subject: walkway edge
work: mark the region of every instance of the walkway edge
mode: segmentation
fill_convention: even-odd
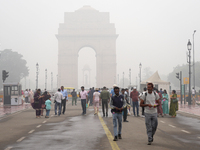
[[[117,143],[113,141],[113,137],[107,126],[104,121],[99,112],[98,115],[98,116],[101,123],[103,127],[108,139],[111,146],[113,150],[120,150],[120,149],[117,144]]]

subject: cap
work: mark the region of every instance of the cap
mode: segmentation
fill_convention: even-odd
[[[136,89],[136,87],[133,88]]]
[[[113,87],[117,87],[116,83],[115,85],[114,83]]]

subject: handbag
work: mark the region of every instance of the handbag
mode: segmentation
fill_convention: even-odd
[[[178,102],[178,98],[171,100],[175,103],[176,102]]]

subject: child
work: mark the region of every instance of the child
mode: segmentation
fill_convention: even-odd
[[[46,114],[45,118],[49,118],[49,114],[51,109],[51,101],[49,99],[45,101],[46,109]]]

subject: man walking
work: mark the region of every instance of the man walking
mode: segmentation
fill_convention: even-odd
[[[63,98],[63,94],[59,91],[61,91],[59,88],[58,90],[55,94],[54,102],[55,104],[55,115],[57,115],[57,106],[59,108],[58,115],[59,117],[61,114],[61,102]]]
[[[94,91],[95,93],[94,87],[92,87],[89,93],[90,102],[89,106],[92,106],[93,104],[93,97]]]
[[[88,103],[88,98],[87,93],[88,95],[87,91],[84,90],[84,86],[81,87],[81,92],[79,94],[80,99],[81,97],[81,101],[82,111],[83,109],[82,115],[86,115],[86,103]]]
[[[115,87],[114,90],[115,94],[111,99],[110,108],[111,106],[111,112],[113,116],[114,134],[114,140],[112,141],[116,141],[119,139],[117,138],[122,139],[121,135],[122,123],[122,112],[125,107],[126,107],[126,103],[123,96],[121,95],[119,95],[119,87]],[[119,127],[118,128],[118,132],[117,129],[117,123]]]
[[[25,96],[25,103],[28,103],[29,93],[27,88],[24,94]]]
[[[61,86],[61,92],[63,96],[61,107],[61,108],[63,112],[62,111],[63,115],[64,115],[66,107],[66,101],[68,101],[68,96],[67,92],[64,88],[64,86]]]
[[[75,90],[74,88],[72,92],[71,91],[72,99],[72,107],[75,102],[75,105],[77,105],[77,92]]]
[[[139,94],[137,90],[136,91],[136,87],[135,86],[132,92],[131,91],[130,97],[132,98],[133,110],[134,116],[136,116],[135,112],[135,108],[136,106],[137,113],[137,117],[139,117],[139,109],[138,98]]]
[[[103,89],[100,95],[100,97],[102,101],[102,107],[103,113],[103,117],[105,117],[105,111],[104,107],[106,107],[106,117],[108,117],[108,104],[110,101],[110,95],[108,91],[107,92],[106,87],[103,87]]]
[[[140,97],[140,101],[143,94],[144,95],[146,93],[147,89],[145,86],[142,93],[141,92],[139,99]],[[142,107],[142,117],[145,117],[144,112],[144,107]]]
[[[128,122],[127,117],[127,105],[130,105],[129,101],[128,90],[129,89],[122,89],[122,93],[124,96],[124,98],[126,102],[126,106],[123,111],[123,120],[124,122]]]
[[[145,107],[145,121],[147,133],[148,139],[148,145],[152,145],[151,144],[153,141],[153,137],[156,131],[158,123],[157,118],[157,108],[155,107],[159,107],[160,104],[159,99],[159,95],[155,92],[153,90],[153,84],[148,82],[147,87],[148,92],[147,92],[141,96],[141,100],[140,105],[141,107]]]

